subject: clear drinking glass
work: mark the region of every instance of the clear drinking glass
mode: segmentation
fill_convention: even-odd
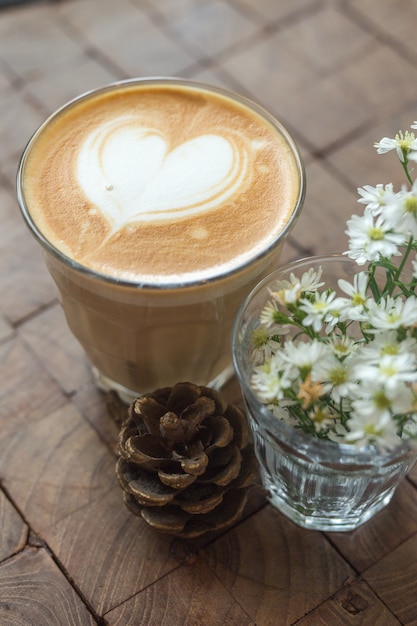
[[[123,81],[83,95],[66,105],[49,118],[36,132],[25,149],[18,172],[17,183],[18,199],[23,216],[32,233],[43,248],[46,264],[58,288],[61,301],[69,327],[88,355],[98,386],[104,389],[114,389],[127,403],[141,394],[182,380],[219,387],[233,374],[230,344],[230,336],[234,318],[242,300],[256,283],[276,266],[284,242],[302,208],[305,186],[304,169],[298,150],[290,136],[277,120],[261,107],[243,97],[219,88],[180,79],[162,78],[148,78]],[[214,266],[211,274],[201,280],[192,280],[183,283],[141,282],[98,273],[84,266],[55,247],[46,237],[34,219],[25,196],[26,162],[40,135],[61,115],[99,93],[108,90],[128,88],[138,82],[151,84],[174,83],[177,88],[190,87],[217,93],[255,112],[283,137],[299,177],[299,193],[290,218],[272,243],[261,249],[251,258],[230,271],[220,271]],[[194,269],[190,257],[190,270]]]
[[[300,276],[311,267],[323,269],[322,281],[337,290],[337,280],[342,277],[350,281],[357,267],[353,260],[341,255],[305,258],[284,266],[265,278],[251,293],[243,304],[235,322],[232,345],[235,369],[242,389],[249,422],[253,435],[255,451],[259,464],[261,478],[271,504],[300,526],[321,531],[350,531],[364,523],[389,503],[398,485],[416,462],[417,451],[404,442],[391,451],[381,451],[372,447],[359,451],[353,446],[315,439],[301,431],[293,428],[275,418],[257,398],[249,384],[256,358],[250,344],[251,333],[257,326],[260,312],[270,297],[269,289],[278,281],[289,277],[290,272]]]

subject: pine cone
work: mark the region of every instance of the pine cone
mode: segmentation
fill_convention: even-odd
[[[150,525],[161,531],[188,538],[229,526],[239,518],[245,505],[247,488],[254,478],[256,465],[244,414],[236,406],[227,404],[218,392],[210,388],[187,383],[179,383],[172,387],[160,389],[137,398],[129,408],[128,417],[121,429],[119,437],[119,457],[116,467],[116,473],[124,493],[125,503],[134,514],[139,515]]]

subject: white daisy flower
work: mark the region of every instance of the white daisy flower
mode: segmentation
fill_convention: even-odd
[[[395,197],[392,183],[386,185],[378,184],[374,187],[367,185],[357,190],[359,195],[361,196],[358,200],[359,203],[366,204],[366,208],[373,214],[377,214],[379,210]]]
[[[323,322],[328,314],[339,310],[339,299],[336,298],[336,292],[325,293],[327,292],[320,293],[316,292],[313,302],[305,298],[300,300],[299,309],[307,314],[303,321],[303,326],[311,326],[315,332],[320,332]]]
[[[263,363],[271,358],[274,353],[280,348],[280,343],[272,338],[277,333],[273,333],[265,326],[260,325],[252,331],[250,338],[251,350],[251,357],[254,363]]]
[[[341,361],[332,353],[327,354],[325,359],[318,361],[313,367],[311,374],[313,380],[319,381],[323,382],[324,393],[330,393],[334,401],[339,403],[343,397],[349,397],[352,390],[357,384],[357,380],[352,377],[351,369],[349,365],[349,361]]]
[[[311,268],[307,271],[303,273],[300,279],[290,272],[290,280],[284,280],[278,281],[271,292],[271,296],[281,305],[296,304],[301,297],[303,293],[312,293],[325,284],[320,281],[322,273],[322,269],[321,267],[317,270]]]
[[[412,295],[405,299],[391,297],[381,298],[379,304],[373,300],[368,301],[368,317],[370,325],[374,328],[368,331],[373,332],[383,330],[397,329],[404,326],[413,326],[417,324],[417,297]]]
[[[398,382],[396,385],[389,388],[383,385],[375,377],[366,381],[360,381],[353,391],[351,398],[351,406],[358,414],[362,414],[365,418],[377,414],[381,416],[390,416],[403,413],[408,413],[412,406],[414,397],[411,387],[403,382]]]
[[[417,236],[417,181],[415,181],[411,189],[407,190],[405,187],[390,201],[386,205],[383,210],[383,213],[386,224],[392,229],[404,235],[404,238],[408,238],[411,234],[415,239]]]
[[[367,291],[369,277],[367,272],[360,272],[354,275],[353,283],[350,283],[344,279],[339,279],[338,285],[341,290],[349,296],[349,298],[340,298],[343,302],[341,313],[341,319],[363,320],[366,319],[366,306],[368,298]]]
[[[331,335],[329,338],[329,342],[328,344],[332,349],[335,355],[340,359],[349,357],[356,352],[357,346],[356,342],[350,337],[346,335]]]
[[[335,415],[332,414],[328,407],[324,407],[316,406],[312,410],[308,412],[308,416],[313,423],[316,432],[326,431],[334,425],[335,419]]]
[[[408,353],[394,355],[386,354],[382,355],[378,361],[365,362],[367,361],[357,362],[353,369],[354,374],[357,379],[363,382],[376,380],[387,389],[393,389],[399,382],[414,382],[417,380],[416,359],[415,355]]]
[[[277,305],[275,301],[268,301],[262,310],[259,319],[260,323],[268,327],[275,323],[275,316],[278,311]]]
[[[292,366],[305,373],[310,372],[315,364],[319,361],[325,360],[332,353],[327,344],[324,343],[316,339],[309,342],[300,340],[286,342],[282,351],[281,357],[287,364]]]
[[[399,151],[399,147],[398,143],[395,139],[384,137],[378,142],[374,142],[374,146],[377,150],[377,154],[383,154],[388,152],[392,150],[396,150],[400,160],[403,160],[402,150]]]
[[[291,281],[286,280],[282,280],[277,282],[274,286],[274,291],[270,290],[271,297],[275,299],[280,305],[284,306],[297,303],[301,296],[301,285],[299,280],[292,274],[290,275]]]
[[[401,130],[400,132],[396,134],[395,139],[384,137],[378,142],[374,144],[378,154],[383,154],[393,150],[395,150],[400,161],[404,163],[405,157],[409,152],[417,150],[417,141],[414,134],[406,130],[404,134]]]
[[[360,411],[353,412],[349,424],[350,431],[345,436],[345,441],[354,445],[359,448],[373,444],[383,448],[395,447],[399,442],[395,424],[388,413],[381,415],[377,413],[371,414],[365,417]]]
[[[357,387],[355,393],[356,397],[352,401],[352,411],[349,426],[350,431],[346,436],[346,441],[360,447],[369,443],[374,443],[382,447],[389,447],[398,445],[397,425],[392,415],[409,412],[412,405],[413,395],[410,388],[403,383],[399,384],[392,389],[383,388],[377,381],[373,380]]]
[[[349,238],[349,249],[345,254],[356,261],[360,266],[370,261],[376,261],[382,256],[388,257],[401,255],[398,247],[404,244],[404,236],[400,233],[392,232],[391,228],[385,222],[381,215],[375,219],[369,212],[361,216],[354,215],[347,222],[348,229],[345,231]]]
[[[341,314],[340,309],[332,309],[332,311],[327,314],[323,320],[326,325],[325,331],[327,335],[330,335],[334,330],[341,318]]]
[[[291,412],[288,407],[290,407],[293,402],[289,403],[284,401],[277,405],[269,405],[268,410],[278,419],[289,426],[294,427],[298,425],[298,421],[296,417]]]
[[[364,360],[370,363],[377,363],[385,355],[392,355],[392,356],[409,353],[417,356],[417,342],[413,337],[408,337],[400,341],[398,339],[398,334],[396,330],[385,330],[375,334],[373,340],[366,344],[361,344],[355,356],[358,361]]]
[[[255,367],[251,379],[251,384],[261,401],[271,402],[275,400],[279,400],[283,399],[285,390],[289,388],[292,382],[287,377],[285,372],[282,372],[279,366],[279,360],[272,357],[262,365]]]
[[[323,270],[321,266],[316,270],[312,268],[302,274],[300,282],[301,291],[311,293],[316,291],[320,288],[325,284],[321,279]],[[293,273],[289,276],[293,277]]]

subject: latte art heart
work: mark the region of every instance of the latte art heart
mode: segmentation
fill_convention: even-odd
[[[79,155],[76,174],[80,185],[87,198],[101,213],[115,232],[133,223],[160,221],[199,215],[223,204],[235,194],[242,190],[248,168],[248,155],[245,149],[234,141],[232,133],[227,137],[216,134],[202,134],[174,148],[170,148],[169,139],[156,129],[142,127],[137,119],[132,116],[122,116],[108,122],[90,133],[81,148]]]

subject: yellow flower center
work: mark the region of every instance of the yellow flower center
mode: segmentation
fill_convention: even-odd
[[[382,431],[381,429],[377,429],[374,425],[370,424],[367,424],[364,428],[365,433],[369,435],[370,436],[376,435],[376,436],[380,435]]]
[[[311,416],[311,417],[315,423],[320,424],[324,423],[325,421],[329,419],[329,415],[326,411],[321,409],[317,409]]]
[[[362,297],[360,293],[355,293],[352,298],[352,304],[355,306],[364,305],[366,302],[366,300]]]
[[[391,345],[387,345],[381,350],[381,354],[384,355],[397,355],[399,351],[398,346],[393,344]]]
[[[405,204],[405,212],[414,216],[417,216],[417,197],[411,196],[406,199]]]
[[[251,337],[251,342],[253,347],[256,348],[261,348],[267,344],[269,339],[269,338],[268,334],[266,330],[262,328],[257,328],[252,332]]]
[[[386,396],[383,391],[379,391],[374,394],[374,401],[377,408],[381,410],[388,409],[390,408],[390,402],[388,398]]]
[[[392,312],[387,315],[387,321],[390,323],[395,323],[402,318],[399,317],[401,316],[397,314],[399,313]]]
[[[334,350],[341,354],[345,354],[348,353],[349,349],[344,343],[336,343],[338,344],[334,344]]]
[[[381,368],[381,373],[385,374],[388,377],[395,375],[397,372],[397,370],[393,367],[390,365],[386,365],[385,367]]]
[[[347,374],[345,370],[341,368],[339,369],[333,370],[330,374],[329,379],[330,377],[330,382],[334,385],[339,385],[344,383],[347,379]]]
[[[371,227],[368,232],[369,238],[373,241],[378,241],[384,239],[384,232],[382,229],[375,227]]]
[[[399,146],[403,152],[407,153],[410,149],[412,145],[415,140],[415,136],[413,132],[407,131],[406,130],[404,134],[401,130],[400,132],[396,134],[395,138]]]

